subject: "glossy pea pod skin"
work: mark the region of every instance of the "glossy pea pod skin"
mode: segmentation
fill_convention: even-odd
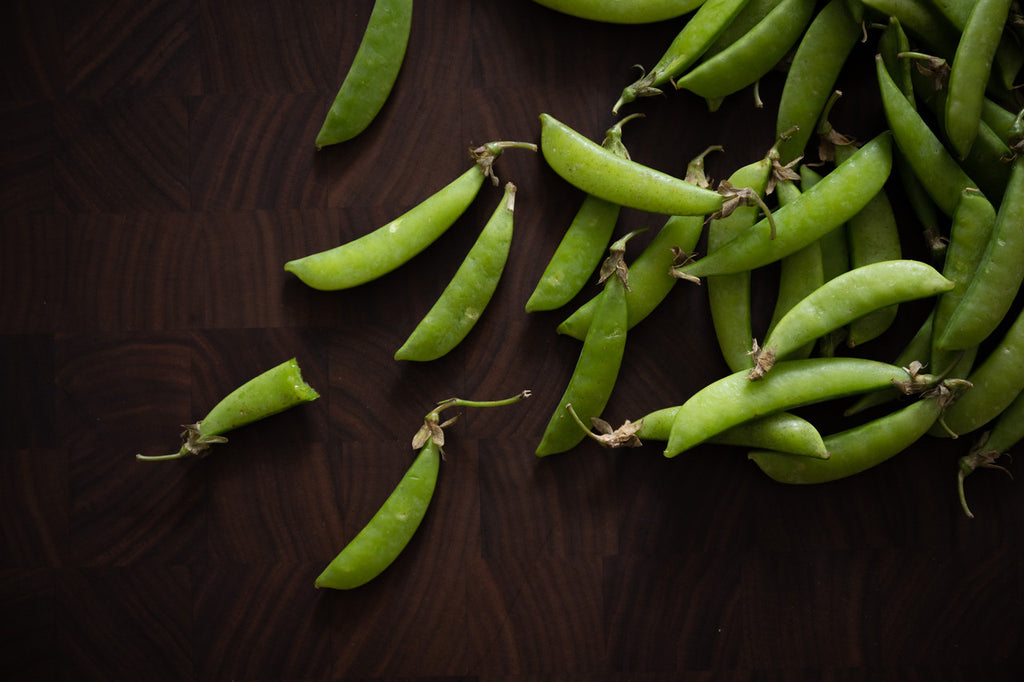
[[[420,448],[414,460],[396,487],[371,519],[328,565],[315,580],[315,587],[347,590],[361,586],[379,575],[394,562],[410,541],[424,518],[436,488],[441,457],[439,446],[431,438]]]
[[[866,143],[845,162],[837,166],[812,187],[804,191],[790,204],[774,212],[776,235],[772,238],[770,222],[767,217],[706,256],[679,269],[680,273],[697,277],[748,271],[775,262],[809,244],[841,225],[858,212],[881,189],[888,177],[892,166],[891,140],[889,133],[882,133]]]
[[[300,368],[295,358],[291,358],[242,384],[219,401],[204,418],[195,424],[187,426],[184,435],[187,439],[178,453],[160,456],[149,456],[137,455],[137,459],[153,461],[205,455],[210,444],[225,442],[224,434],[256,421],[282,412],[303,403],[318,399],[319,393],[303,379]]]
[[[786,313],[764,341],[763,348],[756,357],[756,368],[751,373],[751,379],[757,379],[770,369],[775,359],[782,359],[811,342],[869,313],[900,302],[938,295],[953,288],[954,284],[931,266],[921,261],[902,259],[874,263],[858,267],[834,278],[809,294]]]
[[[676,414],[664,453],[666,457],[674,457],[694,447],[727,429],[755,418],[808,405],[888,388],[898,382],[929,382],[927,377],[913,377],[904,369],[880,361],[849,357],[799,359],[780,362],[763,381],[750,381],[746,369],[718,379],[698,391],[680,406]]]
[[[395,353],[395,359],[425,362],[437,359],[449,353],[468,335],[483,313],[496,290],[506,264],[513,236],[515,184],[507,183],[501,200],[462,263],[434,305],[426,314],[405,342]]]
[[[333,101],[315,141],[317,149],[349,140],[365,130],[375,118],[386,101],[397,79],[405,54],[411,30],[413,0],[376,0],[359,47],[340,88]]]
[[[613,113],[618,113],[621,106],[642,97],[662,94],[660,88],[668,83],[696,61],[723,32],[747,4],[751,0],[706,0],[686,23],[655,65],[638,80],[624,88],[618,100],[613,107]]]
[[[978,345],[992,333],[1008,312],[1024,278],[1024,161],[1020,155],[1015,160],[1004,198],[999,204],[993,230],[975,274],[938,339],[938,347],[947,350],[965,349]]]
[[[704,215],[716,212],[722,207],[725,197],[714,191],[700,187],[630,159],[621,158],[548,114],[540,114],[541,126],[541,151],[549,166],[566,181],[590,195],[596,196],[621,206],[664,215]]]
[[[783,0],[759,22],[738,40],[721,51],[699,63],[675,81],[675,88],[689,91],[708,100],[716,100],[737,92],[754,83],[776,66],[801,36],[811,17],[816,3],[812,0]]]
[[[776,134],[780,136],[796,127],[795,131],[780,142],[778,149],[781,163],[788,163],[802,156],[828,99],[853,47],[862,34],[861,22],[863,15],[863,6],[859,0],[829,0],[811,21],[800,40],[787,73],[779,103],[776,122]]]
[[[783,452],[762,450],[749,452],[748,456],[764,473],[777,482],[796,485],[819,484],[849,477],[879,465],[895,456],[921,439],[942,413],[942,402],[936,398],[923,397],[886,415],[847,430],[825,436],[824,443],[830,455],[828,459],[813,459]]]
[[[614,274],[606,280],[595,312],[567,387],[548,423],[535,452],[536,456],[547,456],[567,451],[579,444],[586,436],[572,417],[567,408],[570,403],[583,423],[590,423],[591,418],[600,416],[611,396],[624,354],[627,331],[628,308],[625,283]]]
[[[976,0],[963,28],[950,70],[945,107],[944,127],[951,143],[959,158],[965,158],[970,151],[978,131],[986,86],[991,74],[993,61],[1000,42],[1012,0]]]
[[[810,421],[791,413],[779,412],[751,420],[737,425],[708,439],[709,443],[752,448],[778,450],[796,455],[825,459],[829,455],[820,432]],[[679,406],[672,406],[654,411],[643,417],[637,435],[642,440],[668,441],[671,427]]]
[[[705,0],[635,0],[628,2],[617,0],[534,0],[537,4],[577,18],[615,24],[639,24],[659,22],[678,17],[699,7]]]

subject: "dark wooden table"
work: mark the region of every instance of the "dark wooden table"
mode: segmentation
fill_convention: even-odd
[[[0,122],[0,364],[4,387],[0,423],[0,678],[15,680],[324,680],[328,679],[623,680],[1012,680],[1024,669],[1024,507],[1020,484],[988,471],[968,480],[975,520],[962,515],[955,493],[956,459],[971,443],[930,437],[880,467],[841,482],[803,489],[767,480],[738,448],[706,446],[667,461],[658,443],[611,452],[589,442],[563,455],[538,460],[532,452],[573,368],[580,343],[554,333],[566,311],[526,314],[522,306],[583,197],[529,151],[510,150],[496,164],[499,177],[517,183],[516,233],[506,273],[485,316],[462,345],[436,363],[399,363],[391,357],[450,277],[501,194],[490,185],[445,237],[405,267],[360,288],[332,293],[312,291],[282,269],[283,262],[363,234],[417,203],[467,167],[467,147],[500,138],[539,142],[538,114],[547,111],[597,140],[614,120],[610,107],[639,64],[652,65],[684,22],[618,27],[575,20],[525,1],[417,3],[408,55],[392,96],[371,128],[350,143],[316,152],[312,141],[362,34],[372,0],[32,2],[4,15]],[[406,552],[378,579],[352,592],[314,590],[312,580],[388,495],[410,462],[409,440],[435,402],[450,396],[493,399],[532,389],[530,401],[497,410],[465,410],[449,437],[433,507]],[[679,284],[658,310],[631,333],[623,371],[605,415],[616,423],[680,401],[726,371],[714,341],[703,288]],[[624,134],[634,159],[677,174],[706,145],[725,145],[707,164],[716,181],[770,147],[782,74],[775,72],[762,81],[760,110],[749,91],[727,99],[716,113],[683,91],[633,106],[648,115]],[[294,355],[322,399],[232,434],[228,444],[206,459],[150,465],[133,457],[177,449],[179,425],[196,420],[238,383]],[[885,128],[872,83],[870,43],[854,48],[835,118],[844,131],[864,139]],[[861,353],[890,360],[926,311],[909,304],[892,330]],[[664,218],[626,209],[618,230],[660,226]],[[810,411],[825,431],[841,427],[840,405]],[[913,258],[924,252],[911,225],[905,249]],[[770,269],[757,297],[771,306]]]

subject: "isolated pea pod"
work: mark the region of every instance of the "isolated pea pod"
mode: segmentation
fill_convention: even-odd
[[[327,114],[315,141],[317,149],[351,139],[367,128],[377,115],[390,94],[402,65],[411,30],[413,0],[376,0],[359,47],[340,88]]]
[[[699,7],[705,0],[632,0],[628,1],[616,0],[533,0],[538,4],[570,16],[595,21],[619,24],[639,24],[659,22],[680,16]]]
[[[184,442],[179,451],[170,455],[152,456],[136,455],[137,459],[145,461],[159,461],[185,458],[191,456],[205,456],[211,444],[227,442],[223,434],[256,421],[279,413],[303,403],[317,399],[320,395],[303,379],[297,361],[292,358],[254,377],[227,395],[213,407],[205,417],[194,424],[186,425],[182,435]]]
[[[491,164],[504,148],[515,147],[536,149],[535,144],[515,142],[492,142],[472,150],[476,163],[454,180],[397,218],[370,232],[334,248],[286,262],[283,269],[292,273],[310,287],[321,290],[341,290],[361,285],[385,275],[407,262],[439,238],[466,210],[478,194],[486,177],[491,177]]]
[[[541,151],[548,165],[566,181],[590,195],[596,196],[621,206],[666,215],[703,215],[713,213],[721,209],[725,198],[715,191],[697,186],[646,165],[618,156],[545,112],[541,116]]]

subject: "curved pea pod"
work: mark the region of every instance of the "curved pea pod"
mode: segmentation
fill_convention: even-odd
[[[709,438],[710,443],[743,447],[769,449],[783,451],[795,455],[826,459],[829,455],[820,432],[810,421],[789,412],[779,412],[750,420]],[[654,411],[642,418],[636,435],[642,440],[668,441],[673,420],[680,406],[672,406]]]
[[[178,459],[190,456],[205,456],[211,444],[227,442],[223,434],[256,421],[279,413],[301,404],[319,398],[318,392],[303,379],[300,367],[294,357],[254,377],[228,394],[212,408],[206,416],[197,423],[186,426],[182,436],[185,441],[177,453],[159,456],[137,455],[137,459],[147,461]]]
[[[855,268],[832,279],[804,298],[786,313],[766,338],[762,348],[755,353],[755,367],[750,373],[750,379],[762,379],[777,360],[785,358],[808,343],[869,313],[900,302],[934,296],[953,288],[954,284],[931,266],[920,261],[903,259],[873,263]]]
[[[675,416],[664,455],[671,458],[706,441],[727,429],[755,418],[808,405],[878,390],[899,384],[905,392],[911,392],[932,383],[932,377],[909,374],[907,370],[882,362],[862,358],[832,357],[791,360],[778,363],[763,381],[749,381],[746,369],[721,378],[702,388],[681,405]]]
[[[897,147],[929,195],[944,214],[951,217],[959,196],[964,189],[977,186],[965,172],[914,106],[897,86],[885,66],[880,55],[876,55],[876,71],[884,112]]]
[[[945,57],[950,57],[954,54],[961,33],[938,10],[930,0],[860,0],[864,5],[875,13],[885,17],[895,17],[913,39],[926,46],[929,52]]]
[[[1005,195],[999,206],[992,232],[974,276],[948,321],[938,340],[938,347],[947,350],[965,349],[978,345],[993,332],[1008,312],[1024,278],[1024,162],[1019,155],[1015,160]]]
[[[504,270],[512,241],[514,205],[516,186],[508,182],[501,200],[462,263],[434,305],[395,354],[396,360],[430,361],[444,356],[458,345],[474,327],[493,296]]]
[[[767,217],[706,256],[680,268],[679,273],[695,277],[748,271],[775,262],[813,242],[849,220],[881,189],[889,175],[892,164],[891,135],[882,133],[865,144],[847,160],[836,167],[792,202],[774,212],[775,235]]]
[[[692,17],[688,20],[656,64],[636,81],[624,88],[618,100],[613,107],[613,113],[617,113],[621,106],[642,97],[662,94],[661,87],[668,83],[696,61],[725,30],[750,0],[708,0],[700,5]]]
[[[725,197],[714,191],[700,187],[630,159],[619,157],[548,114],[540,114],[541,124],[541,151],[549,166],[566,181],[590,195],[596,196],[621,206],[667,215],[704,215],[720,211]]]
[[[857,426],[825,437],[824,442],[830,455],[828,459],[812,459],[783,452],[760,450],[751,452],[747,455],[764,473],[777,482],[789,484],[819,484],[849,477],[881,464],[902,452],[922,438],[939,417],[956,389],[932,390],[906,406]]]
[[[966,515],[970,518],[975,517],[967,503],[964,485],[965,479],[979,468],[992,469],[1003,472],[1012,478],[1011,471],[995,462],[1020,443],[1024,436],[1024,392],[1021,392],[995,420],[990,430],[983,433],[976,441],[967,454],[960,458],[958,469],[958,488],[960,503]]]
[[[317,149],[351,139],[367,128],[382,108],[395,83],[403,61],[411,30],[413,0],[376,0],[359,47],[347,74],[327,114],[315,141]]]
[[[588,20],[618,24],[639,24],[659,22],[683,15],[699,7],[705,0],[636,0],[629,2],[617,0],[533,0],[538,4],[570,16]]]
[[[589,423],[603,411],[615,385],[624,353],[627,333],[628,306],[626,296],[626,284],[616,271],[606,278],[598,304],[567,387],[543,434],[535,452],[537,456],[546,456],[567,451],[579,444],[586,435],[568,411],[571,404],[582,423]],[[632,235],[628,235],[612,245],[610,258],[620,262],[626,240]]]
[[[812,0],[782,0],[759,22],[745,34],[720,52],[705,59],[675,81],[675,88],[684,89],[711,101],[737,92],[759,80],[779,63],[801,36],[811,17],[816,3]]]
[[[780,136],[796,127],[778,146],[781,163],[788,163],[802,156],[841,71],[854,45],[862,33],[861,22],[863,14],[863,4],[847,0],[829,0],[810,22],[799,41],[785,79],[777,110],[776,134]]]

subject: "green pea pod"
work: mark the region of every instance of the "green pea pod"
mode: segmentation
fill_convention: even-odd
[[[591,195],[587,195],[524,307],[527,312],[554,310],[566,304],[579,293],[598,265],[609,244],[621,210],[619,205]],[[606,131],[602,146],[614,154],[629,159],[628,151],[622,142],[622,125],[639,115],[635,114],[621,120]]]
[[[881,188],[890,174],[892,159],[891,139],[889,133],[882,133],[865,144],[845,162],[837,166],[811,188],[806,190],[790,204],[774,212],[775,235],[767,217],[708,255],[679,269],[680,273],[696,277],[747,271],[775,262],[813,242],[844,223],[859,211]]]
[[[760,379],[770,370],[776,360],[785,358],[808,343],[869,313],[900,302],[934,296],[953,288],[954,284],[929,265],[920,261],[904,259],[878,262],[855,268],[832,279],[804,298],[786,313],[766,338],[762,348],[755,355],[755,367],[750,374],[750,379]]]
[[[763,472],[775,481],[788,484],[818,484],[837,480],[857,474],[879,465],[897,455],[922,438],[943,412],[945,401],[938,391],[931,397],[925,396],[888,414],[849,429],[825,437],[824,442],[830,454],[829,459],[815,459],[797,456],[787,453],[762,450],[752,452],[747,455]]]
[[[879,55],[876,59],[876,71],[884,112],[897,147],[940,210],[948,216],[952,215],[959,196],[964,189],[978,186],[968,176],[904,94],[896,85]]]
[[[223,434],[256,421],[279,413],[303,403],[317,399],[319,395],[302,377],[297,361],[293,358],[256,376],[234,390],[217,403],[203,419],[194,424],[185,426],[182,437],[186,440],[177,453],[158,456],[137,455],[137,459],[147,461],[158,461],[205,455],[211,444],[227,442]]]
[[[516,187],[508,182],[501,200],[462,263],[438,299],[394,356],[396,360],[430,361],[444,356],[458,345],[474,327],[490,301],[498,285],[508,257],[513,234],[513,218]]]
[[[762,20],[779,4],[782,0],[749,0],[742,10],[725,28],[722,32],[712,43],[703,55],[705,59],[719,53],[742,38]]]
[[[801,36],[811,17],[816,3],[812,0],[783,0],[755,26],[742,37],[721,52],[707,58],[675,81],[675,88],[687,90],[704,98],[714,100],[734,93],[756,82],[778,64]]]
[[[334,248],[286,262],[284,268],[312,288],[322,290],[339,290],[355,287],[378,278],[401,266],[439,238],[467,209],[479,192],[486,177],[491,177],[491,163],[504,149],[510,147],[536,149],[534,144],[513,142],[491,142],[472,151],[477,162],[451,182],[397,218],[370,232]]]
[[[905,95],[913,106],[915,104],[912,75],[913,61],[900,56],[911,51],[911,46],[907,35],[897,17],[889,17],[888,22],[878,42],[878,51],[886,68],[896,84]]]
[[[615,24],[642,24],[663,21],[683,15],[699,7],[705,0],[634,0],[630,2],[623,2],[619,0],[533,0],[538,4],[576,18]]]
[[[402,65],[411,30],[413,0],[376,0],[361,42],[347,74],[328,112],[315,141],[317,149],[351,139],[367,128],[377,115],[390,94]]]
[[[801,359],[779,362],[764,381],[749,381],[746,369],[721,378],[702,388],[681,405],[674,419],[665,452],[665,457],[673,457],[696,446],[727,429],[755,418],[777,412],[791,410],[808,405],[883,389],[898,383],[914,387],[931,383],[932,377],[912,376],[904,369],[878,361],[851,357]]]
[[[850,267],[848,241],[846,235],[847,228],[845,222],[819,238],[822,257],[823,277],[827,281],[844,272],[848,271]],[[822,179],[822,175],[805,164],[801,164],[799,171],[801,185],[804,191],[810,189]]]
[[[566,181],[590,195],[596,196],[621,206],[667,215],[703,215],[717,212],[722,206],[725,197],[714,191],[700,187],[630,159],[623,158],[589,139],[548,114],[540,114],[541,126],[541,151],[549,166]]]
[[[750,0],[707,0],[697,10],[684,26],[652,69],[636,81],[624,88],[618,100],[613,107],[613,113],[617,114],[621,106],[642,97],[662,94],[660,88],[677,76],[697,60],[724,31]]]
[[[875,13],[887,18],[895,17],[914,40],[927,47],[929,52],[945,57],[950,57],[954,54],[960,35],[959,31],[934,7],[930,0],[860,0],[864,5]]]
[[[781,163],[788,163],[802,156],[828,99],[853,47],[862,34],[861,22],[864,8],[859,0],[829,0],[811,21],[801,37],[786,75],[777,111],[776,134],[782,136],[788,131],[797,129],[780,142],[778,149]]]
[[[978,345],[992,333],[1008,312],[1024,278],[1024,162],[1019,155],[1014,162],[1011,175],[1003,201],[999,204],[995,225],[973,279],[952,314],[938,341],[938,347],[947,350],[965,349]]]
[[[966,21],[951,65],[947,89],[945,120],[945,130],[954,149],[961,159],[967,156],[977,134],[986,87],[992,70],[992,66],[1012,0],[977,0]]]
[[[579,444],[586,436],[567,409],[571,404],[579,419],[586,423],[600,415],[609,400],[616,381],[624,353],[627,331],[628,307],[626,296],[626,285],[617,272],[612,272],[605,281],[602,293],[568,385],[542,436],[536,451],[536,456],[546,456],[567,451]],[[620,264],[626,241],[633,233],[612,244],[609,260]],[[614,264],[609,269],[618,269]]]
[[[788,412],[779,412],[750,420],[732,427],[708,439],[709,443],[753,448],[779,450],[796,455],[823,459],[829,456],[821,435],[816,427],[808,420]],[[636,435],[643,440],[667,441],[679,406],[674,406],[654,411],[642,418]]]
[[[1001,471],[1012,477],[1009,470],[995,463],[1000,458],[1024,439],[1024,392],[1021,392],[1013,401],[995,420],[991,429],[980,436],[968,454],[960,458],[958,470],[958,488],[961,505],[966,515],[970,518],[974,517],[967,503],[964,487],[964,479],[980,467]]]
[[[753,367],[753,361],[750,353],[753,340],[751,290],[752,273],[748,271],[729,274],[707,276],[706,283],[709,307],[716,338],[724,360],[732,371]],[[712,252],[741,232],[753,226],[758,216],[758,206],[741,206],[727,216],[712,218],[708,225],[707,238],[707,251]],[[764,195],[772,166],[770,154],[735,171],[727,181],[736,188],[750,188],[759,195]]]

